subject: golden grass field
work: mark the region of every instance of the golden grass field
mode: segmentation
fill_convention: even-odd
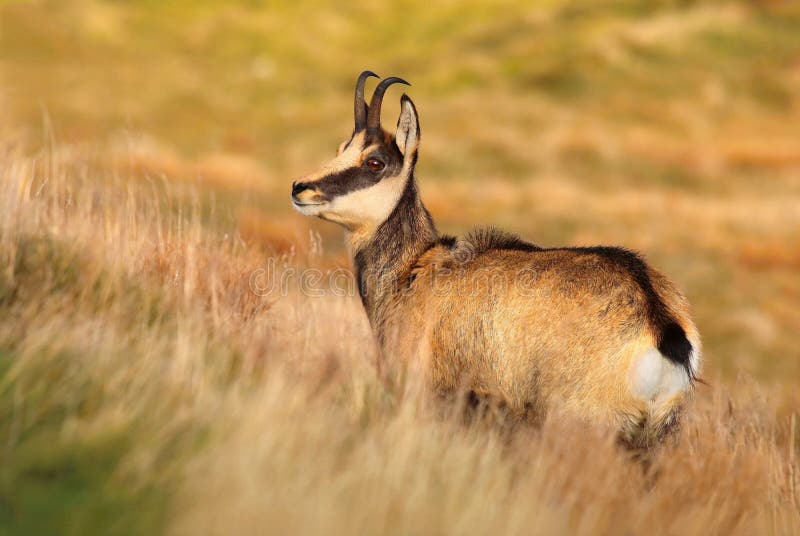
[[[662,1],[542,2],[408,2],[347,7],[304,1],[283,5],[263,1],[0,1],[0,534],[800,534],[800,39],[800,7],[792,1]],[[349,264],[338,228],[294,215],[289,204],[290,181],[327,161],[352,127],[352,83],[364,68],[408,79],[421,118],[422,144],[418,175],[423,197],[443,232],[460,233],[475,225],[495,224],[543,245],[621,244],[641,252],[686,291],[704,342],[704,372],[679,434],[644,470],[601,429],[553,413],[540,429],[507,430],[493,421],[465,424],[456,411],[431,404],[380,382],[373,366],[376,351],[358,296],[301,293],[298,271],[315,267],[328,277]],[[389,90],[384,123],[394,124],[400,92]],[[285,280],[284,290],[253,292],[253,283]]]

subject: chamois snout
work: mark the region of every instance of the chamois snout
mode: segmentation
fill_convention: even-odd
[[[294,181],[292,184],[292,196],[296,198],[297,195],[302,192],[308,189],[308,185],[302,182]]]
[[[322,195],[314,185],[307,182],[299,181],[295,181],[292,185],[292,191],[291,195],[293,204],[297,207],[312,205],[318,205],[324,202]]]

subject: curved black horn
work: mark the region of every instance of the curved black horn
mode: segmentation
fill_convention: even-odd
[[[376,130],[380,128],[380,120],[381,106],[384,93],[389,86],[395,83],[400,83],[411,86],[408,82],[398,77],[390,77],[381,81],[376,88],[371,99],[368,112],[367,127],[370,130]]]
[[[366,114],[366,104],[364,96],[364,89],[366,78],[373,77],[379,78],[378,75],[371,71],[364,71],[358,77],[355,89],[354,109],[355,125],[355,131],[357,132],[365,128],[367,119]]]

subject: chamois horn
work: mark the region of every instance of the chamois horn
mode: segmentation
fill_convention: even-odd
[[[367,115],[367,108],[364,96],[364,87],[367,78],[372,77],[380,78],[376,73],[367,70],[362,72],[359,76],[356,83],[354,105],[355,131],[358,132],[362,130],[366,127]]]
[[[390,77],[381,81],[376,88],[371,99],[369,106],[367,122],[367,129],[372,131],[380,129],[380,120],[381,106],[384,93],[389,86],[395,83],[400,83],[411,86],[409,82],[397,77]]]

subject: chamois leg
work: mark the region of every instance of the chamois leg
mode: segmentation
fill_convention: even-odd
[[[617,437],[617,442],[630,456],[633,461],[639,464],[643,472],[648,478],[649,485],[653,485],[660,474],[651,472],[654,457],[668,442],[675,439],[679,430],[679,418],[681,413],[682,405],[678,403],[671,403],[659,413],[643,412],[637,415],[633,415],[626,419]]]

